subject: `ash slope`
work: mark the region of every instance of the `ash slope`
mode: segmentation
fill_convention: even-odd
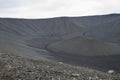
[[[119,57],[120,53],[119,48],[120,38],[119,33],[120,35],[120,15],[118,14],[111,14],[109,15],[81,17],[63,17],[59,18],[43,19],[19,19],[1,18],[0,21],[0,49],[1,49],[7,52],[12,53],[18,54],[25,57],[37,59],[46,59],[62,61],[68,63],[72,60],[72,64],[77,65],[81,65],[84,63],[83,67],[84,66],[104,70],[111,68],[114,69],[119,70],[118,66],[120,65],[119,62],[120,61]],[[57,50],[62,49],[58,47],[63,44],[66,43],[66,44],[65,48],[63,45],[63,49],[66,48],[65,52],[58,53],[54,51],[52,52],[51,52],[52,47],[54,49],[51,45],[56,45],[54,47],[59,48],[55,50]],[[87,38],[91,38],[93,39],[94,47],[92,50],[87,46],[89,45],[93,46],[92,42]],[[82,39],[84,41],[78,46],[77,47],[76,43],[74,44],[76,41],[81,43]],[[74,53],[74,49],[70,49],[75,47],[72,45],[76,45],[75,51],[78,52],[77,55]],[[76,49],[80,49],[78,48],[82,48],[82,51],[76,51]],[[86,48],[90,50],[86,53],[85,52]],[[84,56],[88,58],[84,58],[82,54],[85,54]],[[116,56],[116,54],[118,58],[114,57],[110,57],[112,56]],[[71,39],[75,39],[72,43]],[[93,59],[97,57],[100,59],[96,58],[99,60],[94,59],[96,60]],[[80,37],[80,40],[75,37]],[[69,45],[74,47],[70,48]],[[71,53],[66,53],[66,51],[70,52]],[[83,39],[88,39],[88,41],[87,41]],[[96,48],[98,49],[96,53]],[[95,52],[93,53],[91,55],[91,52]],[[95,65],[93,67],[93,64],[97,64]],[[91,63],[90,61],[92,61],[92,65]],[[86,60],[89,59],[90,57],[90,60]],[[108,63],[109,61],[109,64],[105,64]],[[102,68],[101,66],[105,66],[103,67]],[[58,43],[61,42],[61,44]],[[105,54],[105,55],[102,54],[106,53]],[[100,64],[102,65],[98,66]],[[85,64],[90,64],[88,65]]]

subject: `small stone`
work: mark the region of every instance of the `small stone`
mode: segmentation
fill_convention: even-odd
[[[63,64],[63,62],[59,62],[59,64]]]
[[[0,53],[0,55],[2,54],[4,53]]]
[[[115,72],[114,70],[108,70],[108,73],[111,74]]]
[[[48,68],[51,66],[46,66]]]
[[[81,75],[77,74],[73,74],[70,76],[75,77],[79,77]]]
[[[7,66],[10,70],[12,67],[11,65],[7,65]]]
[[[35,69],[37,67],[34,66],[33,68]]]
[[[90,80],[92,80],[92,77],[87,78]]]

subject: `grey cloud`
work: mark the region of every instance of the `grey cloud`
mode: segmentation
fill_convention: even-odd
[[[68,6],[68,4],[66,2],[54,1],[53,2],[44,8],[43,9],[43,10],[50,11],[54,11],[59,10],[63,8],[67,8]]]
[[[11,8],[16,7],[22,5],[22,1],[24,0],[0,0],[0,6],[1,10],[3,8]]]
[[[70,1],[66,0],[0,0],[0,16],[5,16],[6,13],[6,16],[17,17],[20,17],[35,18],[49,17],[56,16],[77,16],[90,15],[94,15],[110,13],[119,13],[120,11],[120,4],[119,6],[120,0],[68,0]],[[7,14],[8,13],[10,14]],[[12,16],[11,15],[12,13]]]

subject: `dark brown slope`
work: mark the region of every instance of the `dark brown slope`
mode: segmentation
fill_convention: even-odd
[[[120,70],[119,65],[120,65],[119,60],[120,62],[120,46],[117,44],[113,43],[109,43],[100,41],[94,39],[78,37],[77,38],[69,39],[70,40],[65,40],[58,42],[48,45],[47,49],[52,52],[54,57],[55,56],[58,61],[61,61],[76,65],[79,65],[88,67],[101,70],[103,71],[107,71],[109,69]]]
[[[110,43],[104,42],[89,38],[78,37],[76,38],[70,39],[61,41],[48,45],[47,49],[48,48],[51,52],[52,51],[56,53],[62,53],[71,54],[83,56],[104,56],[115,55],[119,55],[120,53],[120,47],[119,45],[114,43]]]

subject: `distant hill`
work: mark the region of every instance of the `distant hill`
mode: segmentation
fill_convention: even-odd
[[[44,59],[61,61],[72,64],[77,65],[81,65],[86,66],[92,68],[103,70],[106,70],[110,68],[114,69],[119,70],[118,64],[119,65],[120,65],[119,61],[120,61],[119,57],[120,55],[120,46],[119,48],[120,40],[120,14],[112,14],[108,15],[89,16],[81,17],[60,17],[45,19],[25,19],[5,18],[0,18],[0,49],[6,52],[20,55],[24,57],[36,59]],[[97,64],[95,65],[93,67],[93,64]],[[100,67],[103,66],[105,67]]]

